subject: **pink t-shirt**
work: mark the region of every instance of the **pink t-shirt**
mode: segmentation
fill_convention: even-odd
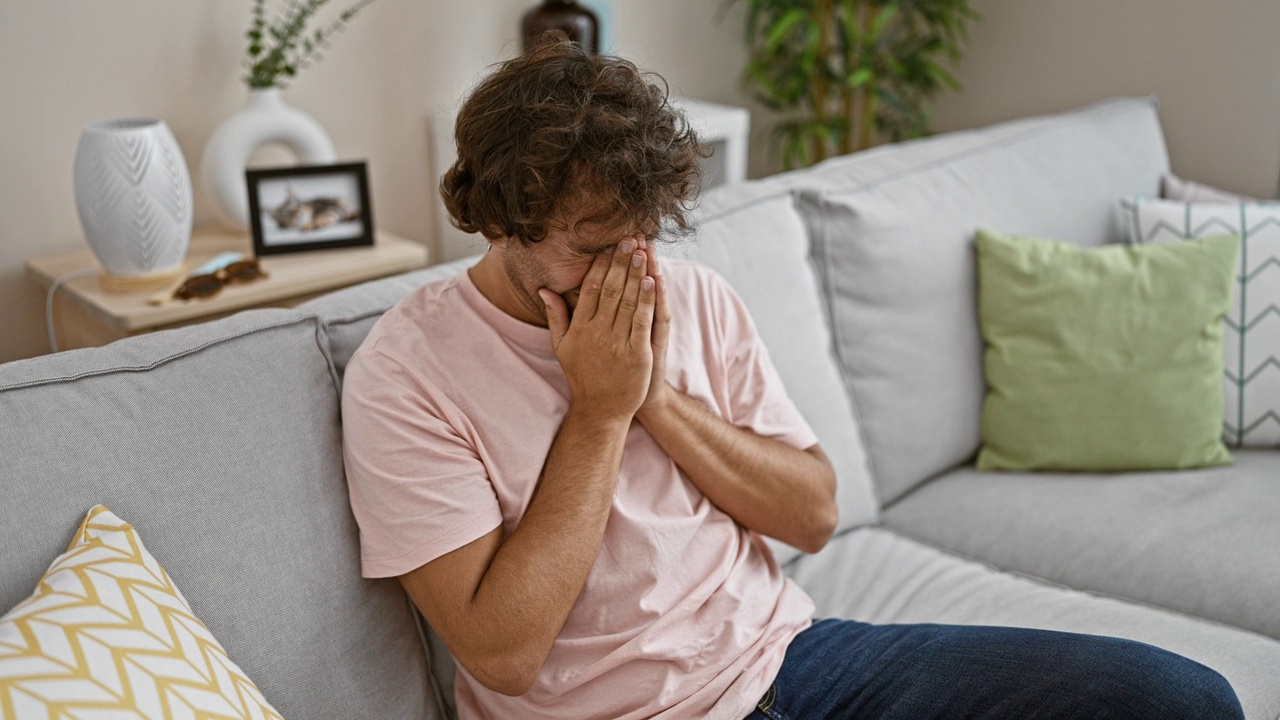
[[[777,673],[790,640],[809,625],[814,606],[809,597],[781,572],[759,536],[739,525],[703,495],[637,421],[630,428],[603,543],[585,585],[530,692],[516,698],[490,691],[459,666],[455,693],[460,717],[499,720],[681,718],[741,718],[749,713]],[[411,292],[378,321],[347,367],[343,395],[344,453],[352,507],[360,528],[363,574],[368,577],[399,576],[483,536],[499,525],[510,535],[524,514],[569,400],[569,387],[551,347],[549,331],[517,320],[488,302],[465,272]],[[668,381],[733,423],[799,448],[813,446],[817,439],[789,399],[743,304],[720,276],[694,263],[671,260],[664,263],[673,317],[668,360]]]

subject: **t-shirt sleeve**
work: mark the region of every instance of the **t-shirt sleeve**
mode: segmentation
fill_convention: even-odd
[[[804,450],[817,444],[818,439],[790,398],[749,313],[741,298],[723,278],[707,269],[710,300],[715,311],[716,324],[720,337],[731,424],[750,429],[758,435],[772,438]]]
[[[365,577],[400,576],[479,538],[503,523],[500,507],[486,469],[472,445],[449,422],[452,406],[400,361],[373,348],[361,348],[346,369],[342,397],[343,453],[352,510],[360,529],[362,573]]]

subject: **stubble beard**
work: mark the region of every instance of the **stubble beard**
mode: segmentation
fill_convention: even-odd
[[[502,267],[520,302],[545,324],[549,323],[546,308],[537,291],[542,287],[553,291],[551,279],[545,269],[531,253],[528,248],[522,247],[517,250],[504,253]],[[571,290],[560,294],[566,305],[569,319],[572,318],[577,302],[577,293]]]

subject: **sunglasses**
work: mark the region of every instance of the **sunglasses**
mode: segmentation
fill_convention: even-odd
[[[214,272],[195,275],[187,278],[174,292],[173,298],[185,300],[196,298],[208,298],[217,294],[224,285],[245,282],[268,277],[267,273],[261,268],[258,260],[255,258],[234,262]]]

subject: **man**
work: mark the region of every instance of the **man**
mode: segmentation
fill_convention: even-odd
[[[789,400],[741,301],[717,274],[692,263],[659,261],[659,238],[689,233],[688,206],[698,185],[697,139],[656,86],[625,60],[585,56],[568,43],[550,43],[503,65],[476,88],[457,117],[458,159],[440,188],[457,226],[485,236],[490,249],[470,271],[411,293],[380,319],[347,368],[343,402],[344,446],[353,509],[361,528],[363,574],[397,578],[459,663],[456,698],[462,718],[804,718],[1053,717],[1234,718],[1241,714],[1229,684],[1210,669],[1150,646],[1109,638],[1002,628],[901,626],[810,620],[814,604],[782,573],[759,536],[769,535],[812,553],[822,549],[836,527],[835,475],[812,432]]]

